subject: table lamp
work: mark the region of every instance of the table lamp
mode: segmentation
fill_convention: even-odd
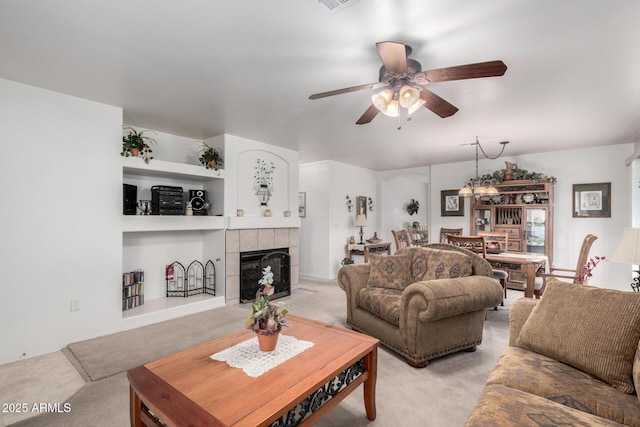
[[[367,220],[365,216],[361,214],[360,214],[356,216],[355,225],[356,227],[360,227],[360,231],[359,233],[360,237],[360,241],[359,244],[364,244],[363,235],[363,227],[368,225]]]
[[[615,262],[638,265],[640,264],[640,228],[629,228],[624,229],[622,236],[617,248],[610,257],[607,257],[607,260]],[[640,272],[636,271],[637,275],[631,285],[632,289],[637,292],[640,291]]]

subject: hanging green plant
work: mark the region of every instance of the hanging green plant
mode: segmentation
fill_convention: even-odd
[[[212,169],[217,170],[223,167],[223,160],[220,155],[217,149],[210,146],[203,142],[201,147],[199,161],[208,169]]]
[[[411,215],[417,214],[419,209],[419,202],[414,199],[410,199],[412,200],[407,204],[407,212]]]
[[[126,135],[123,136],[123,141],[121,155],[124,157],[140,157],[148,164],[153,157],[151,155],[152,151],[149,145],[156,142],[154,139],[146,135],[145,132],[153,132],[148,130],[137,131],[133,128],[129,126],[123,126],[124,130],[128,131]]]

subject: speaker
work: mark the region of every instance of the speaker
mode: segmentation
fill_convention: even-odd
[[[123,215],[136,215],[137,199],[137,186],[128,184],[123,184]]]
[[[191,202],[193,213],[193,215],[209,215],[209,205],[207,201],[207,190],[189,190],[189,199]]]

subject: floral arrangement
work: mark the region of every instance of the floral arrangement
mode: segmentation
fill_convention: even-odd
[[[263,268],[262,277],[258,282],[261,286],[258,292],[258,297],[256,302],[252,304],[252,314],[247,320],[245,325],[247,329],[251,329],[255,332],[265,335],[272,335],[278,333],[283,326],[289,326],[285,318],[288,313],[287,309],[269,301],[269,297],[274,294],[275,288],[273,285],[274,277],[270,266]]]
[[[199,161],[208,169],[212,169],[217,170],[223,167],[223,160],[220,155],[217,149],[210,146],[203,142],[201,147]]]
[[[595,256],[595,258],[590,258],[588,262],[585,264],[583,274],[578,277],[578,283],[588,284],[588,279],[592,277],[592,273],[595,268],[601,261],[607,258],[604,256]]]
[[[153,157],[151,155],[152,151],[149,144],[157,142],[152,138],[144,134],[146,132],[152,132],[147,130],[137,131],[133,128],[129,126],[125,126],[124,129],[128,131],[127,135],[124,135],[122,140],[123,142],[121,155],[124,157],[135,156],[141,156],[147,165]]]

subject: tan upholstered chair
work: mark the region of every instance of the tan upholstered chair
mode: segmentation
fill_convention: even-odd
[[[548,273],[541,271],[538,272],[536,276],[536,285],[534,291],[535,298],[540,298],[544,291],[548,279],[554,277],[564,280],[569,279],[574,283],[582,283],[582,277],[584,273],[584,268],[588,260],[591,247],[595,240],[597,240],[597,236],[589,233],[584,239],[578,256],[576,268],[574,269],[562,268],[551,266]]]
[[[502,294],[500,286],[492,276],[492,269],[488,262],[477,254],[451,245],[438,243],[422,247],[403,248],[395,255],[373,258],[370,263],[345,265],[338,272],[338,284],[347,293],[347,324],[355,330],[380,339],[381,344],[405,357],[412,366],[425,367],[431,359],[460,351],[472,351],[481,343],[486,310],[497,305],[501,300]],[[384,283],[379,281],[384,277]]]
[[[408,231],[402,230],[392,230],[391,232],[394,238],[395,243],[396,247],[396,251],[397,251],[402,248],[409,247],[410,245],[409,236],[407,232]]]
[[[458,236],[462,235],[462,228],[441,228],[440,231],[440,243],[448,243],[447,238],[448,235],[453,235]]]

